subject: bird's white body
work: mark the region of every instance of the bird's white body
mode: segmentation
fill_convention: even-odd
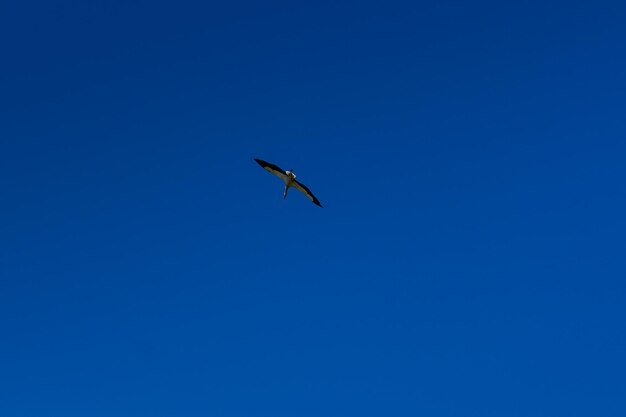
[[[296,176],[292,171],[285,171],[285,174],[283,180],[285,184],[284,195],[283,194],[284,199],[286,198],[289,188],[294,185]]]

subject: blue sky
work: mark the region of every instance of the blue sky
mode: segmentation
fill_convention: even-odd
[[[626,411],[626,241],[626,164],[626,7],[623,2],[253,2],[51,2],[25,1],[0,5],[0,35],[3,40],[0,76],[0,415],[5,416],[464,416],[623,416]],[[281,183],[254,163],[255,156],[295,171],[325,205],[321,210],[294,190],[283,202]]]

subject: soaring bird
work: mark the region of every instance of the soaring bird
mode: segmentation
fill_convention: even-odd
[[[305,185],[296,180],[296,176],[293,170],[286,171],[275,165],[265,161],[255,158],[253,159],[262,167],[269,172],[277,176],[284,181],[285,185],[283,197],[285,199],[290,187],[294,187],[303,193],[315,204],[320,207],[323,207],[320,202]]]

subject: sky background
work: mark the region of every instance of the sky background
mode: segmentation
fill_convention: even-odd
[[[626,3],[598,1],[247,2],[163,2],[153,1],[3,2],[0,8],[0,413],[3,417],[108,416],[316,417],[321,416],[581,416],[624,417],[626,410]],[[257,157],[294,171],[325,205],[321,210],[295,190],[282,200],[282,183],[252,161]]]

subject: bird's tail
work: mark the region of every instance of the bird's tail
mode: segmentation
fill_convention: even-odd
[[[288,192],[289,186],[285,185],[284,193],[283,195],[283,199],[287,199],[286,198]]]

